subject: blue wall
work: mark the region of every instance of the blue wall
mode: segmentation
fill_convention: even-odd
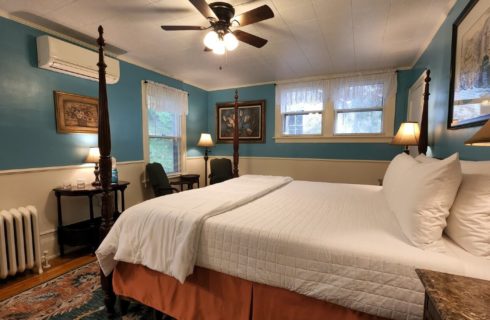
[[[1,143],[0,154],[0,170],[39,167],[81,164],[86,156],[89,146],[97,146],[97,136],[93,134],[61,134],[56,132],[55,115],[53,97],[53,90],[97,97],[99,83],[37,68],[36,37],[42,35],[42,32],[0,17],[0,139]],[[189,92],[189,113],[187,125],[187,132],[189,149],[194,146],[201,132],[207,130],[207,124],[200,120],[207,117],[207,92],[200,89],[125,62],[120,61],[121,77],[117,84],[108,86],[108,93],[112,139],[112,154],[120,161],[143,160],[141,105],[141,80],[152,80]],[[200,155],[200,150],[190,149],[189,154]]]
[[[275,143],[273,138],[275,130],[275,114],[274,110],[275,106],[275,84],[270,84],[266,85],[254,86],[237,89],[239,90],[239,101],[256,100],[266,99],[266,143],[262,144],[240,144],[240,156],[270,157],[325,158],[332,159],[358,159],[381,160],[390,160],[401,151],[400,147],[391,145],[386,143]],[[208,119],[208,125],[210,132],[213,136],[214,141],[216,141],[216,103],[233,101],[234,97],[234,89],[228,89],[209,92],[208,99],[209,108]],[[401,122],[406,118],[407,102],[407,90],[398,90],[397,97],[395,120],[395,130],[397,130]],[[413,76],[411,72],[401,70],[398,74],[398,86],[407,87],[412,81]],[[232,155],[232,144],[217,144],[212,151],[214,155]]]
[[[452,130],[447,130],[448,107],[450,76],[452,29],[452,25],[458,16],[469,2],[469,0],[458,0],[456,4],[439,30],[426,50],[417,62],[411,72],[414,78],[413,83],[425,68],[431,69],[431,75],[429,107],[429,137],[434,156],[439,157],[444,157],[459,151],[461,159],[480,160],[490,159],[490,148],[486,147],[473,147],[464,145],[464,141],[473,135],[480,127]]]

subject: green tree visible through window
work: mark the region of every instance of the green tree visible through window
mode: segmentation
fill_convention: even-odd
[[[148,123],[149,145],[149,161],[161,163],[167,173],[180,172],[180,154],[181,132],[180,115],[172,113],[157,111],[149,108],[148,113]]]

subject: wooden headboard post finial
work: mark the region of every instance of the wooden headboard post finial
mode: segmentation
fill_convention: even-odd
[[[103,29],[100,25],[98,29],[99,35],[97,41],[99,48],[99,60],[97,64],[99,71],[99,99],[98,144],[100,152],[100,171],[102,194],[101,216],[100,237],[102,240],[111,229],[113,222],[113,214],[114,210],[113,203],[113,196],[110,189],[111,185],[111,173],[112,169],[111,150],[111,141],[109,117],[108,106],[106,82],[106,65],[104,61],[104,48],[105,42],[103,36]],[[114,311],[115,297],[112,286],[112,275],[106,276],[101,272],[101,285],[104,291],[104,302],[109,315],[114,315]]]
[[[426,69],[426,76],[424,80],[425,84],[424,92],[423,97],[423,105],[421,121],[420,126],[420,134],[418,146],[418,152],[421,154],[426,154],[428,146],[428,111],[429,107],[428,104],[430,92],[429,89],[429,82],[431,81],[430,74],[431,73],[430,69]]]
[[[239,175],[238,163],[239,161],[239,123],[238,119],[239,115],[238,106],[238,90],[235,90],[234,111],[234,124],[233,145],[233,177],[238,177]]]

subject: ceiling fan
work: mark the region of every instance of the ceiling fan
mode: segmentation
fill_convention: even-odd
[[[202,30],[213,29],[204,37],[205,51],[212,51],[217,54],[224,54],[226,50],[230,51],[235,49],[238,45],[238,40],[258,48],[262,47],[269,41],[244,31],[238,30],[233,31],[229,28],[245,26],[275,17],[270,7],[266,5],[261,6],[236,16],[234,7],[230,4],[223,2],[214,2],[209,4],[204,0],[189,0],[194,7],[209,21],[210,27],[194,26],[185,26],[165,25],[161,26],[163,30],[168,31],[195,30],[200,31]]]

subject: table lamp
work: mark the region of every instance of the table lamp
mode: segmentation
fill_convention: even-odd
[[[93,183],[92,181],[92,186],[100,186],[101,184],[99,178],[99,172],[100,174],[99,167],[100,153],[98,147],[91,147],[87,156],[85,160],[86,163],[94,163],[95,165],[94,173],[95,177],[95,181]]]
[[[465,141],[466,146],[467,145],[476,146],[490,146],[490,121],[487,121],[480,130],[477,131],[469,140]]]
[[[418,145],[420,133],[420,129],[418,123],[410,121],[408,122],[403,122],[400,127],[397,133],[390,144],[401,145],[405,146],[404,152],[407,154],[411,154],[407,146],[414,146]]]
[[[207,169],[208,153],[209,152],[208,148],[214,146],[211,135],[208,133],[201,133],[201,135],[198,143],[197,146],[201,147],[205,147],[205,153],[204,157],[205,165],[205,186],[207,186],[208,177],[207,173]]]

